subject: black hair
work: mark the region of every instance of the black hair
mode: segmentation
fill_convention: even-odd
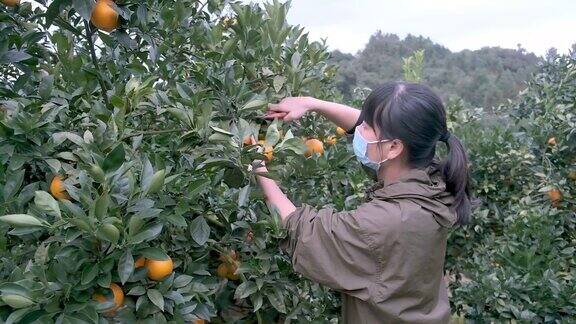
[[[366,99],[363,105],[360,120],[365,122],[371,127],[379,130],[380,139],[400,139],[407,150],[407,163],[414,168],[424,168],[434,163],[437,142],[442,141],[446,143],[448,150],[448,158],[439,165],[446,183],[446,188],[455,198],[453,207],[457,215],[457,224],[461,225],[469,223],[473,203],[471,181],[468,166],[468,157],[460,140],[449,132],[447,128],[445,107],[440,98],[434,91],[424,84],[399,82],[388,82],[374,89]]]

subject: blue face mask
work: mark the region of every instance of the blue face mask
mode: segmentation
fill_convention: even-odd
[[[356,156],[360,163],[373,170],[377,172],[380,168],[381,164],[389,160],[390,159],[386,159],[379,162],[371,161],[367,154],[368,144],[381,143],[391,141],[389,140],[367,141],[361,134],[358,127],[356,127],[355,132],[353,139],[353,146],[354,152]]]

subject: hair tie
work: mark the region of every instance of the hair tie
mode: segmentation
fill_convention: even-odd
[[[447,143],[450,137],[451,137],[451,133],[448,131],[446,131],[446,132],[442,134],[442,135],[439,139],[439,141]]]

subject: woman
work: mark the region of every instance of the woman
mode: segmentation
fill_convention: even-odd
[[[450,308],[443,276],[443,268],[448,231],[455,225],[468,223],[471,212],[471,193],[466,154],[460,141],[447,130],[445,110],[441,100],[429,87],[420,84],[400,82],[390,82],[374,90],[365,101],[361,111],[343,105],[306,97],[290,97],[269,106],[268,117],[294,121],[310,111],[316,111],[352,134],[354,152],[360,162],[377,179],[377,183],[369,189],[367,201],[355,210],[339,212],[329,208],[317,210],[305,204],[297,208],[279,188],[275,181],[258,175],[258,181],[267,199],[278,211],[289,234],[283,246],[291,256],[295,270],[306,277],[343,293],[343,323],[448,323],[450,314]],[[438,141],[446,143],[449,152],[446,161],[440,163],[434,158]],[[266,172],[266,167],[260,163],[256,172]]]

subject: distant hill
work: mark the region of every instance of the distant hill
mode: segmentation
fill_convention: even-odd
[[[537,65],[542,59],[532,53],[528,53],[523,49],[506,49],[498,47],[485,47],[479,50],[465,50],[458,52],[453,52],[425,37],[410,35],[401,40],[396,34],[385,34],[379,31],[372,36],[364,49],[355,55],[343,53],[337,50],[332,52],[331,62],[339,64],[338,87],[346,97],[350,97],[352,90],[358,86],[366,86],[372,88],[385,81],[402,79],[402,58],[410,55],[416,50],[425,49],[424,82],[435,89],[445,99],[454,96],[458,96],[474,106],[489,107],[496,106],[509,98],[515,97],[519,91],[526,87],[525,83],[531,74],[536,71]]]

